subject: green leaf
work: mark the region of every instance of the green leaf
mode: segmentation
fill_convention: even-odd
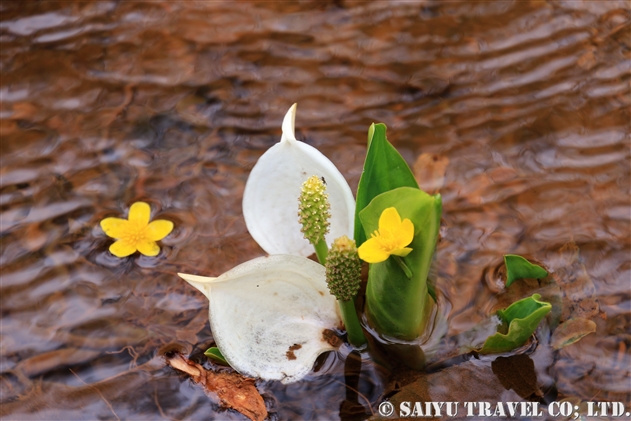
[[[527,297],[512,304],[507,308],[503,310],[498,310],[497,314],[504,324],[508,324],[508,332],[504,334],[497,332],[486,340],[482,348],[479,352],[483,354],[506,352],[514,349],[524,344],[536,329],[540,322],[550,311],[552,307],[550,303],[539,301],[541,297],[540,294],[534,294],[530,297]]]
[[[513,281],[526,278],[532,278],[536,279],[543,278],[549,274],[546,270],[539,266],[531,263],[523,257],[516,255],[505,255],[504,260],[507,274],[506,287],[510,286]]]
[[[222,365],[229,366],[230,366],[228,362],[225,359],[218,347],[211,347],[204,352],[204,355],[208,357],[214,361],[215,362]]]
[[[425,328],[433,302],[428,293],[427,278],[438,236],[442,207],[441,195],[432,196],[417,188],[407,187],[400,187],[377,196],[358,214],[367,236],[379,228],[378,222],[383,210],[389,207],[395,207],[402,219],[409,218],[414,225],[414,237],[410,246],[412,250],[409,255],[402,259],[413,274],[409,279],[401,267],[392,256],[383,262],[370,265],[366,295],[366,303],[369,321],[374,328],[381,334],[406,340],[412,340],[421,335]]]
[[[366,240],[365,230],[362,229],[359,213],[378,195],[393,189],[406,186],[418,189],[418,185],[411,170],[400,154],[386,139],[386,127],[383,123],[370,125],[368,133],[368,147],[363,170],[357,190],[355,218],[354,238],[358,247]]]

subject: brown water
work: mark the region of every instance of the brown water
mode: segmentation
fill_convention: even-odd
[[[0,6],[1,84],[1,333],[0,386],[3,420],[174,419],[242,419],[238,413],[219,411],[199,389],[154,358],[162,346],[178,344],[197,358],[212,341],[205,298],[174,275],[178,270],[215,276],[263,253],[248,234],[241,213],[242,192],[250,169],[262,153],[279,139],[281,118],[292,103],[298,102],[297,137],[317,147],[336,164],[355,190],[362,167],[367,127],[374,121],[388,124],[389,138],[411,165],[422,152],[450,160],[443,189],[443,237],[437,255],[438,283],[446,298],[451,335],[470,329],[495,306],[498,289],[491,275],[506,252],[531,256],[554,271],[561,269],[558,248],[571,241],[577,243],[602,314],[597,332],[555,354],[536,359],[539,373],[558,390],[558,398],[623,401],[631,407],[631,310],[629,126],[631,46],[631,10],[625,1],[551,1],[373,3],[321,2],[186,2],[6,2]],[[314,375],[295,385],[260,384],[273,419],[338,419],[345,392],[342,357],[330,355]],[[98,223],[105,216],[122,216],[135,200],[149,201],[156,215],[175,222],[175,231],[163,241],[159,257],[113,258]],[[386,376],[365,359],[358,389],[375,409],[386,389]],[[461,373],[430,390],[432,396],[455,396]],[[490,360],[482,360],[488,384],[499,384],[490,371]],[[466,398],[483,398],[483,387],[467,390]]]

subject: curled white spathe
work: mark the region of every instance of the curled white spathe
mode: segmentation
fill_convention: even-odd
[[[240,373],[266,380],[279,380],[284,383],[296,382],[310,372],[319,354],[336,349],[323,338],[324,330],[340,328],[341,323],[336,300],[329,292],[326,284],[324,267],[304,257],[288,255],[274,255],[250,260],[215,278],[184,274],[177,274],[203,293],[209,300],[209,317],[214,339],[229,364]]]
[[[243,201],[243,212],[247,228],[254,240],[269,254],[290,254],[308,256],[314,252],[313,246],[303,237],[298,219],[298,200],[303,182],[313,175],[324,177],[331,207],[330,231],[326,237],[327,244],[331,244],[334,239],[345,235],[352,239],[353,230],[355,203],[350,187],[342,175],[332,162],[314,147],[295,139],[295,118],[297,105],[293,104],[283,119],[281,140],[262,155],[252,170],[245,186]]]

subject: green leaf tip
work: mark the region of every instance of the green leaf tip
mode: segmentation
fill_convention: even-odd
[[[512,304],[504,310],[497,310],[498,316],[504,324],[508,325],[508,331],[505,333],[497,332],[488,338],[479,352],[482,354],[498,353],[510,351],[524,344],[533,333],[543,318],[550,312],[552,308],[551,304],[540,300],[540,294],[534,294],[530,297],[527,297]]]
[[[354,238],[358,247],[367,239],[358,214],[378,195],[400,187],[410,187],[418,189],[418,184],[411,170],[401,155],[386,138],[386,125],[382,123],[373,123],[368,130],[368,143],[366,156],[362,173],[357,190],[355,215]]]
[[[367,147],[369,148],[373,138],[375,131],[375,123],[372,123],[369,128],[368,132],[367,141]]]
[[[218,347],[211,347],[204,352],[205,357],[206,356],[215,362],[222,365],[229,366],[230,366],[221,352]]]
[[[529,262],[528,260],[521,256],[517,255],[505,255],[504,259],[506,270],[506,287],[508,287],[516,280],[527,278],[539,279],[548,275],[548,272],[540,266]]]

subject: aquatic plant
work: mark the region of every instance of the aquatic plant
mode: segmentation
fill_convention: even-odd
[[[334,295],[338,301],[343,321],[347,331],[349,341],[353,346],[363,346],[366,342],[355,308],[354,299],[361,284],[361,264],[355,243],[345,235],[335,239],[332,245],[330,254],[324,238],[329,229],[330,207],[324,179],[314,175],[303,183],[299,201],[298,217],[304,237],[312,244],[319,262],[326,267],[326,280],[330,293]]]
[[[366,341],[355,304],[361,273],[360,258],[369,264],[364,313],[367,325],[374,334],[418,346],[417,340],[426,330],[436,303],[436,295],[428,284],[428,276],[438,237],[442,208],[441,195],[430,195],[420,189],[406,162],[386,138],[386,126],[374,123],[369,129],[367,153],[355,203],[347,182],[334,165],[316,149],[297,140],[294,135],[296,105],[294,104],[283,119],[281,140],[262,155],[250,173],[244,193],[243,212],[247,227],[255,241],[270,255],[246,262],[216,278],[178,274],[208,297],[210,323],[217,346],[206,353],[213,358],[225,361],[241,373],[266,379],[276,379],[286,383],[298,380],[308,373],[319,353],[337,348],[331,338],[331,330],[342,328],[342,320],[350,343],[357,347],[365,346]],[[496,313],[504,325],[486,341],[480,351],[484,353],[501,352],[520,346],[530,337],[551,306],[535,294]],[[547,275],[546,271],[518,256],[510,255],[505,259],[510,282],[525,277],[539,277]],[[320,264],[306,258],[315,251]]]
[[[266,379],[277,379],[286,383],[298,380],[310,371],[318,355],[336,347],[331,344],[331,331],[342,327],[339,308],[333,295],[327,290],[325,267],[304,257],[314,253],[314,246],[302,235],[305,230],[311,239],[320,243],[323,235],[328,240],[353,233],[354,200],[348,183],[334,165],[316,149],[295,139],[294,128],[296,104],[288,110],[283,122],[281,140],[262,155],[250,174],[244,191],[243,212],[249,232],[255,240],[270,256],[249,261],[216,278],[208,278],[185,274],[178,274],[209,297],[211,328],[220,353],[231,366],[241,372]],[[313,224],[302,228],[297,214],[303,183],[315,174],[326,181],[328,206],[302,222]],[[313,179],[305,188],[322,195],[322,187]],[[325,218],[329,227],[315,231],[315,225],[322,223]],[[303,209],[315,203],[312,197],[303,201]]]
[[[130,206],[128,219],[124,219],[113,217],[106,218],[101,221],[100,225],[106,235],[117,240],[109,246],[109,250],[112,254],[120,258],[128,256],[138,251],[142,254],[148,256],[155,256],[159,253],[160,249],[156,242],[163,239],[172,231],[174,226],[172,222],[167,220],[157,220],[150,222],[150,217],[151,209],[148,203],[142,202],[136,202]]]

